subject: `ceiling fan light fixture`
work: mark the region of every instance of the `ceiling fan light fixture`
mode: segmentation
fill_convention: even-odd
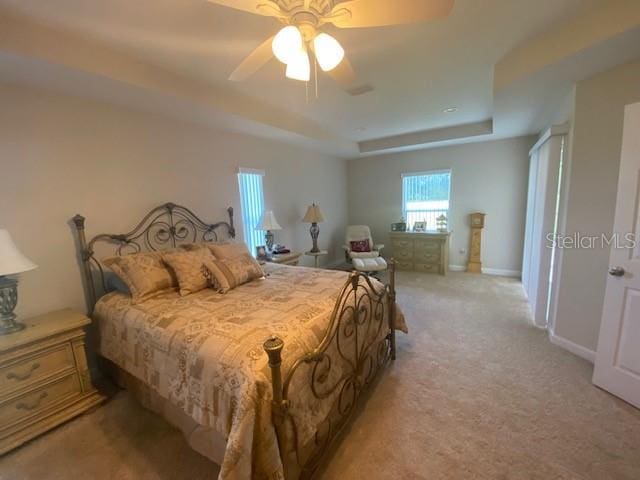
[[[279,61],[285,64],[289,64],[291,61],[295,61],[295,57],[299,56],[304,47],[302,35],[299,29],[296,26],[290,25],[281,29],[275,36],[272,43],[272,49],[273,53]]]
[[[337,40],[331,36],[325,33],[319,33],[314,39],[314,52],[321,69],[326,72],[330,71],[337,67],[342,61],[345,55],[345,51]]]
[[[299,50],[297,54],[287,63],[286,73],[286,77],[292,79],[306,82],[310,81],[310,74],[311,72],[309,56],[305,50]]]

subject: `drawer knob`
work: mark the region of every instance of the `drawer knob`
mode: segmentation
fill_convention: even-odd
[[[30,369],[26,372],[21,374],[14,372],[10,372],[5,376],[9,380],[15,380],[22,381],[27,379],[30,378],[34,371],[38,369],[40,366],[40,364],[36,362],[31,365]]]
[[[40,393],[40,394],[32,403],[28,403],[22,402],[18,403],[15,408],[19,410],[23,410],[30,411],[38,407],[41,403],[48,395],[46,391],[44,391]]]

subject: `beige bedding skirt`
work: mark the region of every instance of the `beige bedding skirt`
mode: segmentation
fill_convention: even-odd
[[[218,465],[222,464],[226,447],[226,438],[213,428],[200,425],[182,410],[161,396],[152,388],[139,379],[128,373],[109,361],[105,361],[111,378],[122,388],[127,390],[142,406],[163,417],[172,425],[181,431],[191,448]]]

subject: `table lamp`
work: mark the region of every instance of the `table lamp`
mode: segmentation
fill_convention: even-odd
[[[18,297],[17,290],[18,279],[8,277],[8,275],[13,275],[35,269],[37,266],[23,255],[17,248],[7,230],[0,229],[0,336],[21,330],[26,326],[15,321],[16,316],[13,312],[17,304]]]
[[[313,246],[310,252],[313,253],[317,253],[321,251],[318,247],[317,242],[320,230],[318,224],[324,222],[325,220],[319,206],[314,203],[308,207],[307,212],[301,222],[307,223],[311,223],[310,231],[311,239],[312,237]]]
[[[264,211],[263,215],[259,223],[255,230],[265,230],[265,241],[267,248],[268,252],[271,252],[273,250],[274,238],[272,231],[277,230],[282,230],[282,227],[278,223],[273,212],[274,211]]]

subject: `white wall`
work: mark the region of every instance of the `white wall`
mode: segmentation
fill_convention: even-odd
[[[535,142],[536,137],[521,137],[512,139],[476,143],[385,155],[359,159],[349,161],[349,223],[370,225],[375,241],[389,244],[388,233],[391,223],[399,221],[402,214],[402,196],[401,173],[452,168],[451,207],[449,227],[453,232],[451,239],[450,260],[451,265],[463,266],[467,263],[470,234],[468,215],[475,211],[486,212],[482,254],[483,268],[512,272],[521,271],[527,188],[528,166],[528,151]],[[392,255],[390,247],[384,254]]]
[[[8,229],[20,249],[40,267],[21,276],[19,315],[28,316],[67,306],[84,310],[84,296],[70,219],[76,212],[87,216],[87,235],[129,231],[146,211],[169,200],[190,207],[205,220],[214,221],[225,219],[227,205],[236,209],[236,225],[241,228],[239,195],[236,173],[239,166],[265,169],[265,205],[273,210],[284,230],[276,233],[276,240],[300,251],[311,247],[307,225],[300,222],[308,204],[315,201],[320,204],[327,220],[321,226],[320,247],[331,251],[325,263],[342,257],[340,247],[347,221],[346,162],[282,144],[252,137],[213,131],[201,126],[95,102],[0,84],[0,228]],[[313,260],[305,258],[306,264],[311,265]],[[239,227],[238,238],[243,238]]]
[[[577,233],[588,235],[612,234],[621,148],[624,105],[640,101],[640,63],[631,63],[608,71],[578,83],[575,92],[575,107],[573,115],[567,180],[561,214],[563,221],[561,232],[566,235]],[[606,248],[561,251],[558,291],[556,297],[555,335],[587,350],[595,351],[598,337],[605,291],[610,249]]]

